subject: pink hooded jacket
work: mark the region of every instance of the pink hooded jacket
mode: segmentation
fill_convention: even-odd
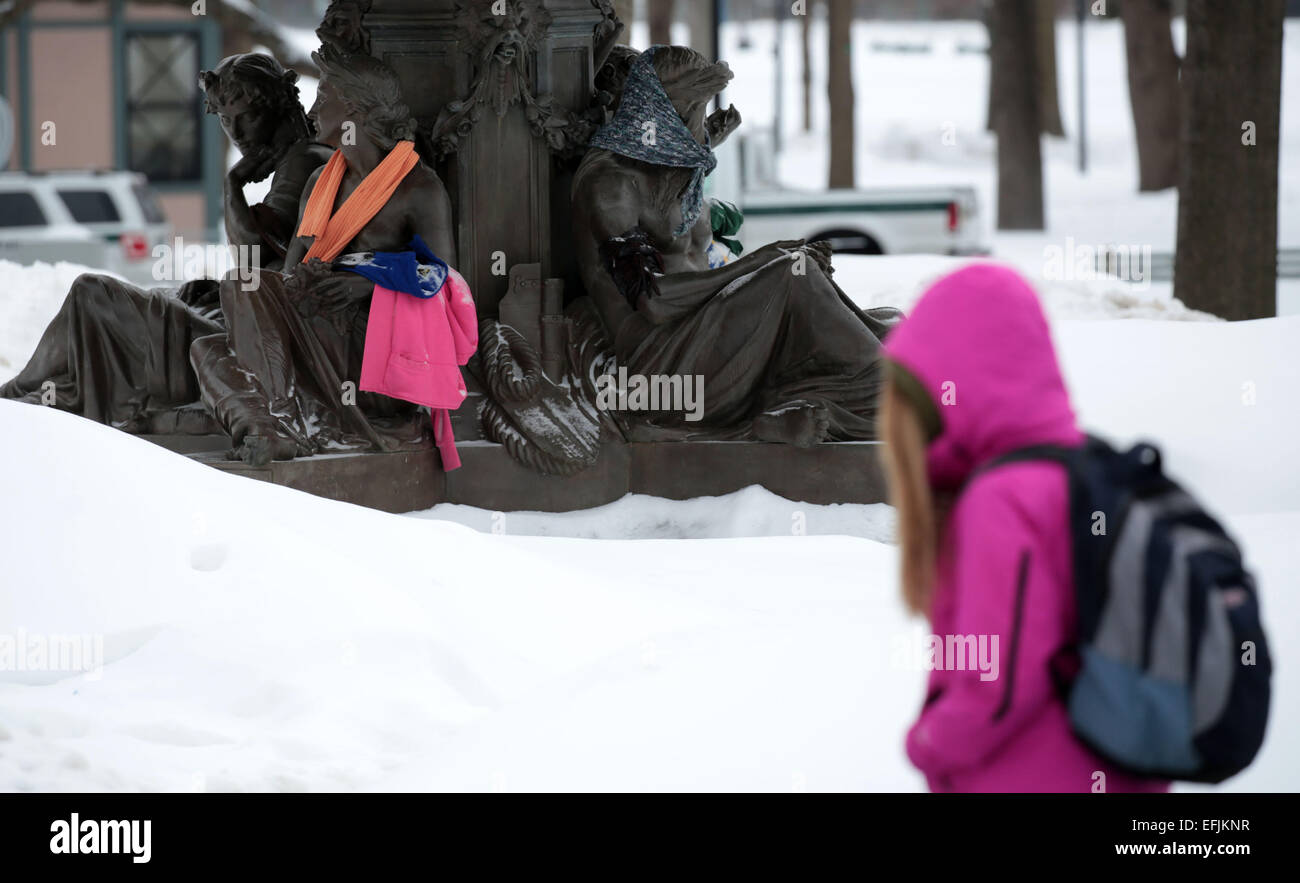
[[[936,405],[942,428],[927,450],[927,468],[933,488],[960,492],[941,531],[931,626],[934,635],[998,636],[998,677],[984,681],[977,669],[931,671],[925,703],[906,740],[906,751],[933,791],[1012,792],[1164,791],[1168,783],[1125,775],[1095,755],[1072,734],[1065,706],[1055,688],[1049,664],[1056,651],[1071,642],[1075,618],[1066,475],[1060,465],[1038,462],[1010,464],[982,473],[962,487],[974,469],[1013,449],[1036,444],[1078,445],[1082,440],[1052,345],[1048,325],[1034,291],[1015,271],[981,263],[950,274],[929,289],[906,320],[888,336],[886,356],[915,377]]]
[[[465,365],[478,346],[477,312],[468,285],[460,274],[451,268],[439,294],[426,299],[376,285],[373,292],[364,347],[359,389],[431,407],[436,444],[447,472],[462,465],[455,447],[449,411],[458,408],[468,395],[459,366]]]

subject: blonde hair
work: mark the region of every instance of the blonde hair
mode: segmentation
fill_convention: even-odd
[[[911,613],[929,616],[932,606],[938,546],[938,533],[942,515],[929,481],[926,466],[927,433],[917,408],[902,391],[895,371],[888,371],[881,413],[881,440],[885,443],[884,455],[890,502],[897,510],[900,553],[900,584],[904,604]]]

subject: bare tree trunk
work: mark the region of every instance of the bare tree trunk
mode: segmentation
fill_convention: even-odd
[[[1037,0],[1034,11],[1035,15],[1037,46],[1036,60],[1039,79],[1040,121],[1043,133],[1055,136],[1065,136],[1059,107],[1056,44],[1056,6],[1054,0]]]
[[[993,108],[998,154],[998,230],[1044,230],[1044,212],[1039,103],[1036,60],[1036,26],[1033,6],[1036,0],[994,0],[992,11],[992,38],[991,55],[994,77],[1000,89]]]
[[[662,44],[666,45],[671,43],[671,26],[674,15],[674,0],[648,0],[647,14],[648,20],[650,41],[652,45]]]
[[[982,7],[982,18],[988,31],[990,50],[989,85],[986,109],[986,129],[992,133],[995,128],[995,116],[994,107],[1000,93],[997,66],[992,62],[993,29],[994,31],[992,0],[983,0]]]
[[[1033,11],[1035,34],[1035,60],[1040,92],[1038,98],[1041,125],[1045,134],[1063,137],[1065,133],[1060,110],[1056,50],[1056,8],[1054,0],[1035,0]],[[1000,93],[997,68],[991,65],[986,121],[988,131],[995,131],[995,105]],[[984,9],[984,19],[992,40],[992,2],[988,2]]]
[[[830,126],[829,188],[834,189],[851,189],[855,183],[855,123],[854,92],[852,78],[852,51],[851,28],[853,17],[853,0],[827,0],[828,12],[828,91]]]
[[[712,39],[712,5],[718,0],[690,0],[686,4],[686,21],[689,28],[689,44],[691,48],[708,58],[712,60],[714,51]]]
[[[1125,33],[1130,99],[1136,134],[1139,163],[1139,191],[1157,191],[1178,186],[1182,109],[1183,98],[1179,82],[1179,59],[1174,48],[1171,28],[1172,0],[1126,0],[1122,8]]]
[[[1187,0],[1187,51],[1182,67],[1182,85],[1186,96],[1175,274],[1175,295],[1189,306],[1232,320],[1276,316],[1279,133],[1284,0],[1256,0],[1228,5],[1218,0]]]
[[[635,18],[635,0],[612,0],[617,17],[625,25],[618,38],[619,44],[630,45],[632,28]]]
[[[806,0],[806,7],[801,18],[801,78],[802,100],[802,127],[804,132],[810,132],[812,128],[812,78],[810,38],[813,0]]]

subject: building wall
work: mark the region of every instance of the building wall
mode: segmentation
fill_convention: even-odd
[[[0,88],[15,114],[15,147],[8,169],[40,171],[74,168],[125,168],[127,163],[123,55],[125,34],[133,30],[184,29],[199,33],[201,68],[212,68],[220,59],[221,32],[213,16],[195,17],[188,7],[116,0],[83,3],[66,0],[41,0],[26,16],[0,33]],[[225,141],[214,118],[203,117],[201,178],[198,182],[155,183],[163,210],[179,232],[194,235],[220,226],[221,182],[225,166]],[[54,122],[54,144],[42,144],[42,123]]]
[[[207,201],[203,192],[197,191],[188,192],[174,191],[158,193],[160,206],[177,234],[189,238],[202,238],[209,225],[206,219]]]
[[[50,22],[105,21],[110,17],[110,0],[99,0],[91,3],[71,2],[67,0],[43,0],[32,7],[32,21]]]
[[[174,22],[192,22],[195,18],[188,6],[151,4],[135,2],[124,3],[124,16],[127,21]]]
[[[28,117],[32,130],[29,134],[31,168],[36,171],[77,168],[113,168],[116,163],[113,82],[111,77],[87,75],[91,72],[112,70],[112,30],[99,24],[81,27],[33,28],[30,33],[29,65],[32,112]],[[68,59],[76,59],[75,66],[69,71]]]

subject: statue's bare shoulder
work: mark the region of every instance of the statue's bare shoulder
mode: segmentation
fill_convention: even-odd
[[[597,243],[625,233],[640,224],[641,207],[644,203],[645,182],[637,171],[621,163],[614,155],[606,153],[587,157],[580,172],[584,186],[575,186],[575,206],[578,222],[586,227]]]

